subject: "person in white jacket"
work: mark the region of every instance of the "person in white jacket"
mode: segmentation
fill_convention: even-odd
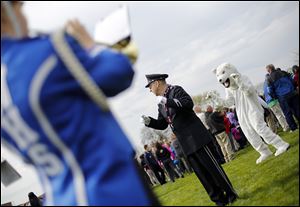
[[[228,63],[223,63],[213,70],[219,82],[225,86],[226,99],[223,104],[229,107],[235,104],[237,114],[240,125],[247,139],[256,151],[260,153],[260,157],[256,160],[256,164],[260,163],[272,155],[272,153],[269,148],[267,144],[273,145],[276,149],[275,156],[277,156],[287,151],[290,145],[284,141],[267,126],[264,120],[264,116],[263,109],[259,101],[258,96],[255,89],[253,85],[247,76],[241,75],[236,68],[232,64]]]

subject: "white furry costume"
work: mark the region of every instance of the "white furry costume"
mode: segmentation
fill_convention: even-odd
[[[224,63],[219,66],[213,71],[216,74],[218,81],[224,85],[226,89],[226,100],[224,104],[229,107],[235,104],[237,114],[240,125],[246,137],[255,150],[259,152],[261,156],[256,161],[257,164],[261,162],[271,155],[272,153],[268,147],[263,141],[274,146],[277,150],[274,156],[276,156],[284,152],[289,148],[289,144],[285,142],[267,126],[264,120],[264,112],[262,107],[258,100],[258,96],[253,85],[249,79],[245,76],[241,75],[234,66],[228,63]]]

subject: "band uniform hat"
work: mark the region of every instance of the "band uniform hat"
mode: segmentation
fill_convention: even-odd
[[[157,80],[163,80],[167,78],[168,76],[168,74],[148,74],[150,75],[145,75],[147,79],[148,82],[146,86],[145,87],[145,88],[149,87],[151,83]]]

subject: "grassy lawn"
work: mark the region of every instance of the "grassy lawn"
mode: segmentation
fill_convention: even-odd
[[[299,130],[292,133],[286,132],[287,133],[281,132],[278,134],[291,145],[290,149],[286,152],[277,157],[273,156],[257,166],[255,162],[259,155],[250,145],[244,149],[239,151],[235,159],[229,163],[222,165],[240,198],[231,205],[236,206],[299,206]],[[168,182],[168,184],[161,186],[157,186],[153,188],[162,205],[173,206],[179,205],[182,206],[214,206],[215,204],[211,202],[206,192],[194,173],[193,174],[187,175],[183,178],[177,179],[175,183]],[[275,148],[271,148],[272,152],[275,152]]]

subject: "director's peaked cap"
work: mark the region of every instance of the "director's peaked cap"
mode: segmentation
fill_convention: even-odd
[[[145,87],[145,88],[149,87],[151,83],[157,80],[163,80],[167,78],[168,76],[168,74],[147,74],[149,75],[145,75],[147,79],[148,82],[146,86]]]

